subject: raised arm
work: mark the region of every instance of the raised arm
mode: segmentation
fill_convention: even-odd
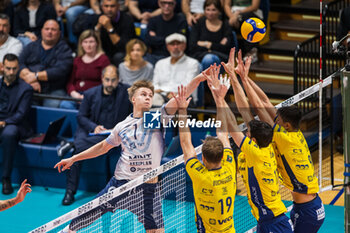
[[[272,119],[267,109],[271,107],[267,108],[260,99],[256,92],[255,92],[248,79],[248,75],[251,62],[251,57],[250,57],[246,60],[246,64],[243,63],[242,57],[241,53],[239,53],[237,61],[238,61],[238,65],[236,69],[235,70],[240,76],[247,94],[250,102],[253,106],[257,112],[260,119],[261,120],[271,125],[272,126],[274,125],[273,118]]]
[[[235,101],[238,109],[243,118],[244,121],[247,125],[252,119],[253,121],[253,115],[251,114],[250,107],[243,89],[240,84],[235,73],[235,48],[232,48],[230,52],[228,63],[224,63],[224,62],[221,63],[223,66],[225,70],[229,75],[232,85],[233,88]]]
[[[179,125],[179,131],[180,141],[181,147],[183,151],[185,164],[191,158],[196,157],[196,154],[195,149],[192,143],[191,137],[191,133],[189,129],[190,128],[186,126],[187,120],[187,108],[190,102],[191,98],[187,98],[186,90],[187,88],[181,85],[178,89],[178,95],[174,97],[174,101],[175,100],[179,110],[178,109],[179,117],[179,122],[182,122],[182,125]]]
[[[220,113],[223,117],[227,126],[228,131],[235,142],[237,146],[239,146],[244,138],[244,134],[240,131],[239,127],[238,127],[236,119],[225,100],[225,95],[227,91],[228,82],[224,81],[217,81],[218,79],[217,77],[218,73],[216,70],[215,65],[210,67],[212,70],[210,74],[211,75],[205,75],[205,78],[206,76],[208,82],[208,86],[209,86],[215,101],[218,110],[219,109],[220,109]],[[225,87],[222,86],[226,86],[226,92],[224,92],[225,88]]]
[[[11,199],[5,200],[0,200],[0,211],[3,211],[23,201],[27,193],[31,192],[32,191],[30,187],[31,187],[31,185],[27,183],[26,184],[27,180],[26,178],[22,183],[20,188],[17,193],[17,196]]]
[[[105,139],[86,150],[69,158],[62,160],[53,167],[57,168],[59,172],[64,171],[72,166],[74,162],[81,161],[79,160],[84,160],[94,158],[106,153],[112,148],[115,146],[110,145]]]
[[[206,80],[203,74],[198,74],[195,78],[194,77],[188,85],[187,83],[186,90],[186,98],[188,97],[194,92],[201,82]],[[166,111],[169,115],[174,115],[178,108],[177,106],[179,106],[174,98],[172,98],[166,103],[165,107]],[[208,69],[203,72],[209,72],[209,69]]]

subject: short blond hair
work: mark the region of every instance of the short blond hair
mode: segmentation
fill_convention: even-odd
[[[130,54],[132,50],[134,45],[139,44],[141,47],[141,49],[143,52],[145,54],[147,50],[147,47],[144,42],[138,39],[131,39],[126,45],[126,55],[124,59],[125,61],[130,62]]]
[[[154,88],[153,84],[149,81],[141,80],[134,82],[132,86],[128,88],[128,91],[129,99],[132,103],[132,98],[137,90],[140,88],[147,88],[151,90],[154,95]]]
[[[77,52],[79,57],[84,55],[85,53],[82,47],[82,41],[90,37],[93,37],[95,40],[97,44],[97,53],[104,53],[101,42],[99,34],[95,31],[90,29],[88,30],[83,31],[79,37],[78,46]]]

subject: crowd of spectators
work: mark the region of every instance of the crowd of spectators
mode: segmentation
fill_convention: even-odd
[[[243,20],[250,16],[263,18],[259,8],[260,0],[247,0],[243,1],[231,0],[19,0],[5,0],[0,2],[0,60],[7,52],[19,55],[20,69],[19,76],[26,82],[31,85],[36,93],[73,97],[75,101],[43,100],[41,104],[51,107],[78,108],[79,100],[83,100],[83,92],[94,86],[101,84],[101,70],[110,63],[116,66],[120,75],[120,82],[129,85],[140,79],[150,80],[159,79],[153,73],[154,66],[159,70],[167,69],[162,59],[173,57],[169,49],[172,45],[166,43],[166,38],[175,33],[184,35],[186,40],[185,47],[186,57],[191,57],[197,60],[200,65],[199,71],[204,69],[214,62],[219,63],[228,59],[229,49],[233,46],[237,47],[236,32]],[[141,23],[146,29],[143,37],[136,37],[135,22]],[[243,44],[248,54],[254,46]],[[194,73],[190,69],[187,73]],[[187,82],[188,77],[183,77]],[[176,41],[181,45],[182,41]],[[5,15],[9,17],[3,19]]]
[[[228,10],[236,1],[220,0],[5,0],[0,0],[0,75],[2,79],[0,95],[0,139],[8,150],[4,149],[3,193],[8,194],[13,192],[10,176],[16,145],[20,139],[24,137],[22,126],[30,105],[34,104],[58,108],[79,109],[78,118],[79,126],[74,139],[75,153],[84,150],[97,142],[86,136],[89,132],[98,132],[113,128],[116,123],[122,120],[129,114],[131,104],[125,96],[127,88],[138,80],[152,81],[155,87],[154,105],[160,106],[177,92],[176,87],[181,84],[186,85],[203,70],[213,63],[227,62],[231,46],[237,46],[236,37],[237,23],[250,12],[256,12],[260,0],[237,1],[243,3],[245,8]],[[68,205],[73,202],[79,179],[80,164],[68,173],[67,182],[67,190],[62,204]],[[145,29],[144,36],[136,35],[136,27],[141,24]],[[33,93],[41,93],[55,98],[32,98]],[[195,91],[192,96],[193,107],[197,103],[199,94]]]

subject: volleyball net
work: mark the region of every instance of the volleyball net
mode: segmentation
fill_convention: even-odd
[[[119,232],[123,233],[144,232],[196,232],[195,215],[193,197],[192,184],[185,170],[183,154],[127,183],[117,188],[111,189],[103,195],[31,231],[32,233],[45,232],[67,232],[68,229],[74,232]],[[256,225],[256,221],[251,213],[251,209],[247,200],[247,193],[242,180],[237,174],[237,191],[234,206],[234,221],[236,232],[253,232]],[[277,105],[276,108],[292,105],[300,104],[302,100],[309,98],[318,98],[319,90],[332,84],[332,77],[330,76],[324,80],[297,94]],[[320,190],[327,190],[331,186],[330,179],[331,173],[329,169],[329,164],[319,163],[317,161],[325,161],[324,158],[319,159],[317,156],[313,158],[315,166],[315,172],[320,180]],[[280,191],[283,200],[287,208],[292,206],[292,198],[290,192],[285,187],[281,186]],[[201,145],[195,148],[197,157],[201,159]],[[244,124],[240,124],[240,128],[242,131],[246,128]],[[324,97],[319,96],[322,100],[325,103]],[[156,178],[158,182],[151,184]],[[318,137],[317,131],[313,133]]]

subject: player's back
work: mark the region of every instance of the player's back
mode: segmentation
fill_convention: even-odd
[[[246,137],[243,140],[241,147],[242,152],[238,155],[238,169],[247,190],[248,201],[252,209],[252,213],[257,220],[258,221],[268,221],[286,212],[286,208],[283,203],[279,191],[279,186],[277,172],[277,165],[274,153],[274,150],[271,144],[267,147],[261,148],[252,140]]]
[[[221,164],[221,168],[218,169],[208,170],[198,159],[194,158],[187,161],[186,165],[186,169],[192,181],[196,210],[196,221],[198,232],[210,232],[231,233],[235,233],[233,217],[234,202],[236,191],[236,172],[235,163],[232,150],[230,149],[224,149],[224,155]]]
[[[313,194],[319,192],[318,180],[314,173],[314,168],[311,155],[306,141],[304,136],[300,130],[296,132],[289,132],[279,125],[277,123],[274,127],[274,133],[273,140],[275,144],[277,149],[276,153],[276,157],[278,165],[277,169],[281,175],[283,184],[292,191],[305,194]]]

